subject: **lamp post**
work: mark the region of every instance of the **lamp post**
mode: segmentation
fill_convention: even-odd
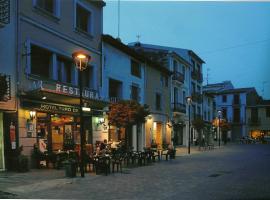
[[[218,112],[218,127],[219,131],[218,129],[219,143],[219,148],[220,146],[220,140],[221,136],[220,129],[220,121],[222,113],[222,112],[220,109]]]
[[[188,106],[188,111],[189,115],[188,113],[189,120],[189,124],[188,137],[188,154],[190,154],[190,139],[191,141],[190,137],[190,133],[191,123],[191,119],[190,115],[191,107],[192,100],[191,96],[190,96],[186,98]]]
[[[88,55],[82,52],[74,52],[72,55],[73,59],[77,69],[79,70],[79,82],[80,100],[80,147],[80,156],[81,154],[80,167],[81,177],[84,177],[84,166],[85,148],[85,138],[84,127],[83,114],[83,110],[82,89],[82,73],[88,66],[88,62],[90,61],[91,57]]]

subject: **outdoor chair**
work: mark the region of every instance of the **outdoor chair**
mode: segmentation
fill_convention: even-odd
[[[123,157],[119,154],[117,154],[113,156],[111,161],[112,165],[112,171],[114,174],[115,165],[117,169],[117,172],[119,172],[119,167],[120,169],[121,174],[122,172],[122,165]]]
[[[160,157],[161,161],[164,155],[166,159],[166,161],[168,161],[168,157],[169,153],[168,155],[168,150],[161,150],[160,155]]]

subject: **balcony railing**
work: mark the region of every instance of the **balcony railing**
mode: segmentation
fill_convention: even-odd
[[[175,112],[179,112],[186,113],[186,105],[181,103],[172,103],[172,110]]]
[[[191,75],[192,79],[196,80],[201,83],[203,81],[203,77],[201,72],[197,70],[193,71],[192,71]]]
[[[193,92],[192,95],[192,101],[199,103],[202,103],[202,95],[201,94],[197,92]]]
[[[0,0],[0,27],[5,25],[9,23],[10,21],[10,0]]]
[[[179,82],[184,83],[185,78],[183,74],[179,72],[174,72],[172,76],[172,80],[178,81]]]
[[[118,102],[122,99],[119,97],[109,97],[109,102],[114,103]]]
[[[260,126],[261,122],[260,118],[249,118],[248,121],[248,125],[251,126]]]

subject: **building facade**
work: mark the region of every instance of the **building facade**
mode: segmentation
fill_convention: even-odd
[[[40,146],[42,150],[55,151],[62,150],[68,146],[71,140],[75,142],[76,148],[80,148],[79,143],[80,139],[79,128],[79,121],[84,119],[87,144],[92,144],[93,134],[93,129],[99,121],[94,118],[103,117],[101,110],[106,105],[102,99],[99,92],[101,79],[101,41],[104,1],[98,1],[93,2],[84,0],[67,1],[66,2],[58,0],[48,1],[37,0],[31,1],[23,0],[17,2],[12,9],[11,19],[14,19],[15,28],[11,29],[9,34],[14,36],[14,44],[10,43],[7,46],[14,51],[12,59],[16,62],[15,67],[17,74],[16,81],[18,86],[17,91],[18,98],[17,111],[13,125],[15,125],[17,146],[23,146],[23,154],[30,156],[35,142]],[[82,79],[83,87],[83,98],[84,104],[92,109],[91,113],[84,113],[85,117],[82,119],[79,118],[79,100],[78,71],[73,63],[72,54],[79,51],[91,55],[91,60],[86,70],[83,71]],[[9,27],[5,26],[2,31]],[[6,37],[10,40],[10,36]]]
[[[256,139],[265,139],[267,138],[269,142],[270,136],[270,101],[268,100],[261,100],[257,105],[247,106],[246,111],[247,130],[248,136],[253,138]]]
[[[10,149],[15,149],[18,142],[16,138],[17,130],[18,127],[17,124],[16,114],[18,102],[16,96],[17,87],[16,80],[17,75],[16,68],[17,63],[15,58],[16,56],[16,49],[13,47],[17,45],[16,40],[16,36],[14,33],[16,29],[16,15],[10,15],[10,10],[14,10],[16,7],[15,1],[6,1],[1,1],[0,10],[0,37],[1,35],[0,44],[0,87],[1,85],[0,92],[0,171],[5,170],[7,167],[6,158],[7,160],[7,154],[12,150]]]
[[[234,141],[246,136],[247,136],[247,126],[248,122],[246,120],[246,110],[247,106],[256,105],[259,101],[261,99],[254,88],[234,88],[230,82],[224,82],[222,83],[214,84],[210,84],[204,87],[205,91],[215,96],[216,109],[222,111],[222,118],[226,119],[227,122],[231,124],[231,134],[228,139],[230,139]]]
[[[102,97],[108,102],[112,103],[117,102],[121,100],[132,100],[136,101],[142,105],[146,104],[145,103],[145,61],[143,57],[125,45],[120,41],[108,35],[103,35],[102,38],[103,59],[102,88]],[[129,132],[130,132],[130,136],[128,138],[128,146],[132,146],[136,151],[138,147],[141,151],[144,146],[144,141],[145,135],[144,131],[143,124],[138,125],[134,125]],[[121,141],[126,140],[125,135],[125,130],[121,128],[119,135],[116,127],[110,125],[109,130],[109,135],[105,138],[113,142],[121,140]]]
[[[138,43],[130,43],[129,45],[137,51],[142,52],[151,59],[161,63],[173,72],[172,76],[170,78],[172,82],[170,90],[171,90],[171,109],[173,112],[172,118],[173,126],[173,136],[175,145],[187,145],[188,143],[189,126],[188,115],[188,108],[186,100],[188,96],[192,97],[191,114],[191,120],[192,120],[199,116],[202,117],[202,83],[203,79],[202,72],[202,66],[204,62],[201,58],[192,51],[187,49],[176,48],[154,45]],[[192,142],[196,140],[198,136],[197,132],[192,126],[191,130],[191,134]]]

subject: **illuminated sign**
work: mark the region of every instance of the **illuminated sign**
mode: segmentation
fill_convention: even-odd
[[[78,97],[80,96],[80,92],[79,88],[68,85],[65,85],[61,83],[56,83],[39,80],[39,81],[34,80],[28,89],[29,91],[38,90],[50,92],[58,94],[66,95],[71,96]],[[99,96],[98,91],[90,89],[85,88],[84,90],[83,88],[82,94],[83,98],[90,99],[94,99],[98,100],[99,98]]]

